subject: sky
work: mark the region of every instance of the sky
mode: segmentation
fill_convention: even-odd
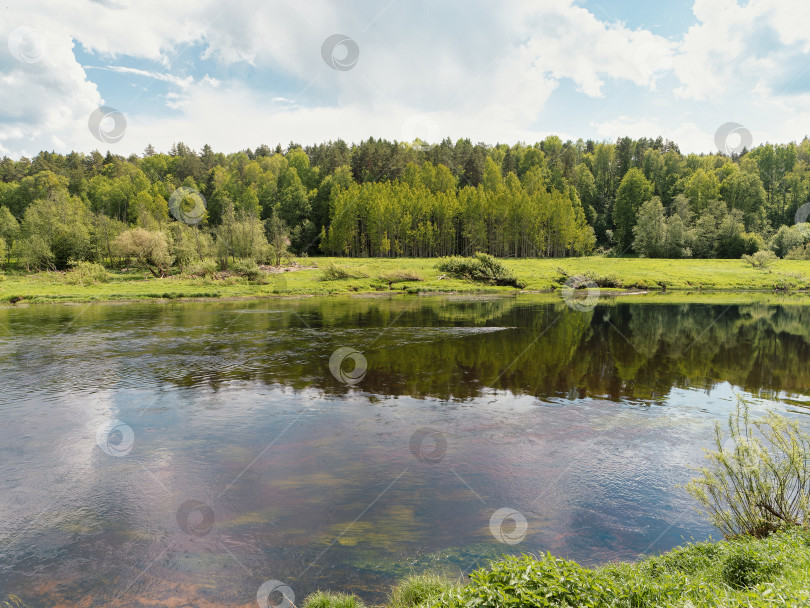
[[[6,0],[0,3],[0,155],[29,158],[40,151],[141,153],[148,144],[165,153],[178,140],[198,150],[205,144],[225,153],[265,145],[314,144],[340,138],[355,143],[373,136],[402,141],[469,138],[474,143],[533,143],[553,134],[565,139],[614,140],[618,137],[663,137],[675,141],[683,152],[708,153],[737,145],[747,137],[753,144],[798,141],[810,133],[810,3],[805,0],[444,0],[214,0]]]

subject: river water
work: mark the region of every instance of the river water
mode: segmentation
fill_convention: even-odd
[[[728,418],[739,395],[750,399],[755,415],[770,407],[806,423],[810,404],[810,307],[794,303],[688,304],[652,297],[602,302],[582,312],[553,297],[397,297],[389,298],[307,298],[295,300],[34,306],[0,309],[0,600],[13,593],[31,606],[255,606],[286,593],[298,603],[316,588],[353,591],[369,602],[381,602],[396,578],[430,569],[458,578],[503,553],[549,552],[588,564],[634,559],[719,534],[694,511],[695,503],[681,488],[713,440],[713,425]]]

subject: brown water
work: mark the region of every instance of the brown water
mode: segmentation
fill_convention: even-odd
[[[399,297],[391,299],[308,299],[288,301],[58,306],[0,310],[0,600],[13,593],[32,606],[257,606],[257,591],[268,580],[286,584],[298,603],[316,588],[354,591],[370,602],[382,601],[392,582],[405,574],[431,569],[459,577],[501,553],[548,551],[591,564],[663,551],[692,539],[703,540],[714,532],[693,510],[694,502],[675,485],[685,482],[711,441],[713,423],[728,416],[738,392],[753,400],[756,413],[769,406],[805,421],[810,385],[810,307],[794,305],[669,305],[646,299],[630,304],[603,303],[582,313],[553,298],[445,298]]]

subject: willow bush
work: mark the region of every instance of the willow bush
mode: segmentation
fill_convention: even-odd
[[[445,258],[436,265],[439,270],[455,277],[469,280],[503,286],[510,286],[520,288],[524,286],[509,269],[494,257],[486,253],[476,252],[473,257],[453,257]]]
[[[810,522],[810,436],[801,432],[797,423],[771,411],[762,419],[751,421],[748,404],[740,400],[728,421],[729,438],[725,443],[720,423],[715,426],[716,451],[706,450],[708,465],[695,469],[700,475],[687,484],[686,489],[701,504],[701,510],[726,537],[749,535],[762,538],[785,526],[796,525],[807,527]]]

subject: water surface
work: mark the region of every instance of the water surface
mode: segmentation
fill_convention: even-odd
[[[693,511],[694,502],[680,488],[711,443],[713,423],[726,419],[740,393],[753,401],[756,412],[771,407],[805,422],[810,388],[810,307],[793,304],[667,304],[646,297],[630,303],[602,302],[592,311],[577,312],[555,298],[399,297],[116,305],[42,306],[0,309],[0,463],[0,598],[16,593],[32,606],[255,606],[257,590],[266,581],[283,581],[299,600],[317,588],[356,591],[368,601],[382,601],[392,581],[410,572],[437,570],[459,577],[499,554],[548,551],[589,564],[636,558],[717,533]],[[330,370],[330,357],[341,347],[357,354]],[[499,525],[491,519],[504,508],[518,514]]]

